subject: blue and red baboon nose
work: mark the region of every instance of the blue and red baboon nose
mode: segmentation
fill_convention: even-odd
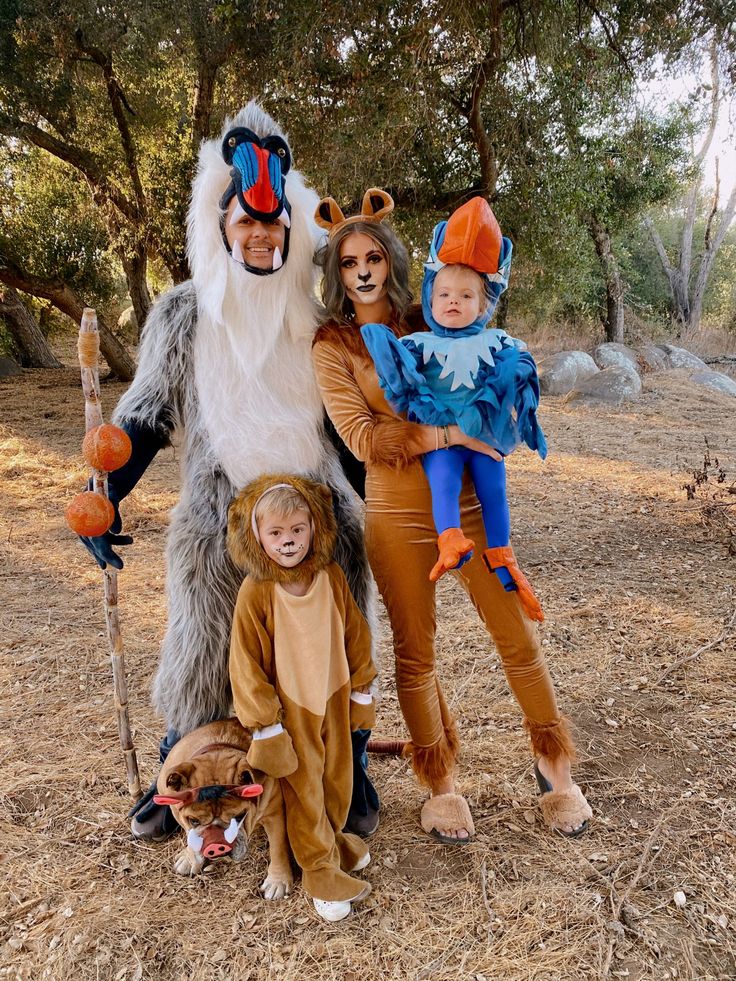
[[[241,174],[241,192],[244,200],[253,212],[268,215],[280,210],[282,185],[281,164],[279,158],[265,148],[260,147],[251,142],[243,142],[237,148],[233,156],[233,164]]]

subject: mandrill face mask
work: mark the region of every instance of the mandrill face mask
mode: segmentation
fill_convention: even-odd
[[[237,127],[228,132],[223,140],[222,151],[225,161],[231,165],[231,183],[222,198],[221,205],[225,212],[222,221],[222,231],[224,244],[234,260],[256,275],[267,275],[281,268],[288,254],[291,209],[285,194],[285,178],[290,168],[291,160],[288,145],[281,137],[274,135],[261,138],[245,127]]]

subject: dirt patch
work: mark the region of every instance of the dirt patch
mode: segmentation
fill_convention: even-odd
[[[441,583],[438,654],[444,683],[461,728],[464,752],[459,781],[473,808],[479,833],[467,849],[442,848],[422,835],[418,818],[422,795],[401,759],[374,758],[370,764],[384,804],[381,827],[371,842],[373,895],[347,923],[331,926],[318,920],[300,889],[281,905],[265,905],[257,891],[267,862],[260,837],[243,867],[222,864],[193,882],[170,871],[179,840],[156,847],[132,842],[124,815],[129,805],[114,718],[99,572],[63,525],[63,507],[86,478],[80,453],[83,407],[77,372],[72,370],[27,372],[0,383],[0,569],[2,645],[2,900],[0,978],[205,979],[525,979],[564,981],[602,977],[724,979],[736,975],[736,833],[733,674],[734,563],[723,528],[709,519],[701,490],[691,501],[682,487],[702,464],[706,440],[730,481],[736,474],[736,413],[730,397],[692,386],[680,373],[646,375],[641,399],[628,408],[571,408],[550,397],[541,412],[552,450],[546,465],[521,452],[508,465],[516,548],[546,607],[543,639],[562,705],[576,725],[580,757],[576,773],[595,810],[590,834],[572,843],[552,836],[541,825],[525,737],[498,663],[469,604],[453,582]],[[153,777],[162,725],[150,709],[148,691],[165,622],[163,549],[168,518],[179,484],[177,450],[162,452],[122,510],[135,538],[119,583],[133,725],[144,779]],[[380,645],[385,666],[378,735],[404,737],[390,666],[386,625]],[[124,387],[103,384],[103,405],[108,415]]]

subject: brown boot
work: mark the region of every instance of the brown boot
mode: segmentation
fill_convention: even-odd
[[[435,583],[444,573],[456,567],[462,558],[474,549],[475,543],[471,540],[466,538],[460,528],[448,528],[438,536],[439,559],[430,572],[429,579]]]
[[[523,610],[530,619],[540,622],[544,621],[544,615],[540,604],[529,582],[519,567],[511,545],[507,546],[486,549],[483,554],[484,561],[491,574],[501,567],[506,567],[511,575],[516,585],[519,599]]]

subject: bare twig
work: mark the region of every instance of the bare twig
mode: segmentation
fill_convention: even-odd
[[[674,807],[662,812],[655,826],[646,842],[633,876],[631,880],[624,891],[617,895],[612,888],[611,893],[611,904],[613,916],[613,924],[619,924],[619,932],[615,932],[611,938],[601,972],[601,979],[608,978],[615,948],[618,937],[623,935],[625,927],[620,918],[622,909],[638,882],[648,861],[655,843],[665,822],[670,819],[673,811],[679,806],[679,801]]]
[[[489,902],[487,890],[487,876],[486,861],[484,860],[481,866],[481,890],[483,902],[488,915],[490,929],[496,918],[495,914]]]
[[[658,687],[676,670],[680,667],[695,660],[703,653],[719,644],[730,636],[736,623],[736,608],[726,625],[716,638],[703,645],[690,654],[676,660],[660,677],[654,684],[652,688]]]

